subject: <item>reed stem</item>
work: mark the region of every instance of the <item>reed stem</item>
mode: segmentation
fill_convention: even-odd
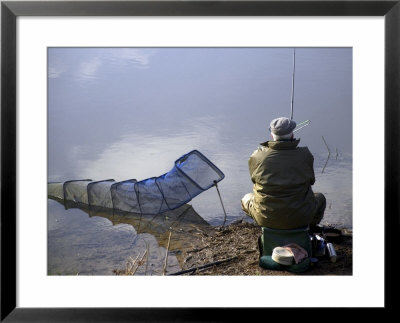
[[[167,246],[165,259],[163,271],[163,276],[165,275],[166,267],[167,266],[168,254],[170,242],[170,240],[172,232],[170,230],[169,235],[169,237]]]
[[[135,269],[132,273],[132,275],[134,275],[139,267],[140,267],[141,262],[142,262],[144,257],[147,253],[147,249],[146,249],[140,260],[137,262],[137,265]]]

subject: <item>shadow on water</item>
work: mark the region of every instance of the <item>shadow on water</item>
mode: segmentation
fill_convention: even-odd
[[[166,256],[170,263],[171,256],[175,256],[178,262],[177,266],[172,266],[168,271],[173,272],[182,268],[183,260],[181,255],[183,250],[194,248],[191,243],[193,235],[201,231],[203,232],[211,228],[211,225],[206,221],[195,211],[191,205],[186,204],[174,210],[155,215],[141,214],[90,206],[86,204],[69,201],[65,201],[49,195],[49,199],[56,201],[64,206],[66,210],[76,208],[84,212],[90,217],[100,217],[109,220],[113,226],[121,224],[131,225],[136,232],[132,245],[135,246],[136,259],[128,257],[126,265],[132,267],[126,270],[125,274],[132,274],[132,268],[136,262],[138,268],[141,262],[143,265],[142,271],[135,268],[134,272],[144,275],[155,274],[159,275],[163,273],[162,269]],[[158,269],[150,274],[147,268],[149,261],[148,256],[153,254],[152,261],[157,263]],[[168,250],[168,255],[159,250],[164,248]],[[148,249],[157,249],[156,256]],[[151,244],[149,240],[157,241],[158,245]]]

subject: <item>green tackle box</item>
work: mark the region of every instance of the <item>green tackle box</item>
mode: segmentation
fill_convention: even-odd
[[[310,257],[312,253],[312,247],[309,232],[309,226],[299,228],[287,230],[279,229],[271,229],[266,227],[262,227],[262,232],[259,243],[260,251],[260,256],[271,256],[274,248],[283,246],[290,243],[295,243],[305,249]]]

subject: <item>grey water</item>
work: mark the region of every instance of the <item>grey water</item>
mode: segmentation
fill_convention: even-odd
[[[138,180],[161,175],[169,171],[178,157],[194,149],[199,150],[224,172],[225,178],[218,185],[227,215],[228,224],[245,216],[239,203],[242,196],[253,189],[247,165],[248,158],[261,142],[271,139],[268,130],[271,119],[283,116],[290,117],[293,64],[293,48],[48,48],[48,182],[90,178],[94,180],[113,179],[118,181],[134,178]],[[328,203],[322,223],[352,229],[352,48],[296,48],[296,63],[294,93],[294,120],[299,123],[311,119],[310,125],[296,132],[302,146],[308,146],[313,155],[316,180],[313,191],[325,193]],[[110,275],[113,269],[124,268],[128,257],[135,258],[142,255],[145,247],[153,261],[145,273],[141,268],[138,273],[159,275],[166,250],[166,243],[145,232],[138,233],[136,228],[128,223],[114,223],[105,217],[91,216],[79,209],[66,209],[56,201],[48,200],[48,274],[72,275],[79,274]],[[224,214],[216,189],[212,188],[193,199],[190,203],[198,214],[212,225],[222,225]],[[179,254],[171,251],[168,257],[168,272],[179,271]],[[328,151],[321,136],[326,140],[331,153],[328,161]]]

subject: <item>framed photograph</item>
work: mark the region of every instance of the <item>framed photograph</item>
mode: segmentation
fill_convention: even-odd
[[[309,308],[392,308],[389,279],[395,279],[387,248],[398,231],[398,143],[400,7],[399,1],[259,1],[3,1],[1,7],[2,102],[1,107],[1,321],[166,321],[233,320],[238,311],[252,311],[251,315],[264,315],[268,309]],[[313,153],[312,191],[326,197],[306,193],[322,209],[318,225],[312,224],[313,239],[304,245],[297,230],[298,245],[291,245],[292,263],[310,245],[307,269],[281,263],[264,250],[273,235],[250,210],[245,198],[257,180],[248,157],[277,142],[285,147],[299,141]],[[302,162],[298,161],[282,176],[292,182]],[[289,134],[280,132],[282,122],[288,122]],[[325,245],[339,235],[342,243]],[[286,270],[274,271],[271,264],[285,266]],[[288,294],[288,290],[301,290],[302,296]],[[321,245],[324,253],[317,256],[316,247]],[[293,224],[284,234],[301,224]]]

